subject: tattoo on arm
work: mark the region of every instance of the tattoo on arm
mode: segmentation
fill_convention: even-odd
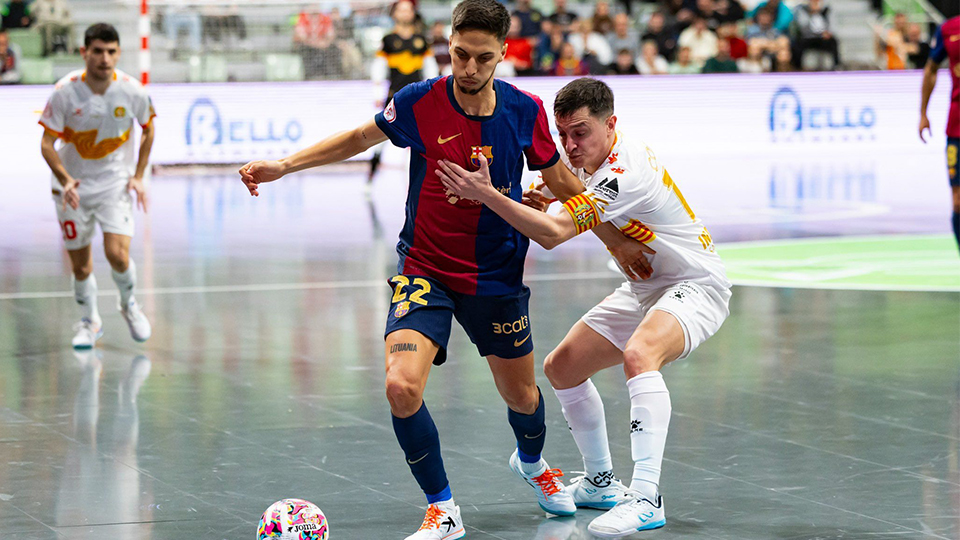
[[[390,353],[405,352],[417,352],[417,345],[414,343],[400,343],[392,345],[390,349]]]

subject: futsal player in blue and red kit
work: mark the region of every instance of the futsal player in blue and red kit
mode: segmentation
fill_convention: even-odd
[[[952,82],[951,99],[946,129],[947,139],[947,165],[953,200],[952,226],[959,247],[960,245],[960,174],[958,162],[958,153],[960,153],[960,16],[945,21],[938,29],[932,41],[930,55],[924,70],[921,101],[921,114],[919,130],[921,139],[925,141],[922,133],[926,130],[929,134],[930,124],[927,114],[928,103],[936,83],[938,69],[945,59],[949,59],[949,70]]]
[[[436,174],[439,160],[448,160],[473,171],[479,167],[479,155],[486,157],[495,187],[516,201],[523,200],[521,175],[524,159],[531,170],[540,170],[547,187],[564,202],[585,189],[560,160],[549,130],[546,114],[540,99],[492,77],[496,66],[503,58],[511,16],[497,0],[464,0],[453,11],[450,44],[453,75],[409,85],[398,92],[383,111],[358,128],[332,137],[279,161],[254,161],[240,168],[241,178],[253,196],[259,194],[259,185],[289,173],[346,159],[388,139],[398,146],[411,148],[406,220],[398,245],[398,274],[392,278],[393,296],[385,332],[386,392],[393,418],[393,428],[411,470],[427,498],[428,508],[420,529],[406,540],[452,540],[465,535],[460,510],[454,502],[441,457],[439,435],[422,396],[431,366],[442,364],[454,316],[489,364],[497,389],[508,406],[508,419],[516,438],[516,449],[509,460],[510,467],[534,489],[541,508],[557,515],[572,515],[576,506],[558,478],[560,471],[549,468],[541,456],[545,438],[544,402],[534,376],[533,342],[528,308],[529,290],[522,282],[523,263],[529,241],[489,209],[474,201],[459,199],[446,191]],[[625,269],[641,277],[649,276],[649,264],[641,253],[649,248],[622,235],[614,226],[606,224],[593,229]]]

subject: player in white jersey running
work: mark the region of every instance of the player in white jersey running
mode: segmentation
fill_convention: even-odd
[[[137,204],[145,213],[147,209],[147,193],[143,178],[154,138],[153,105],[142,84],[115,68],[120,54],[119,35],[113,26],[99,22],[86,30],[81,51],[86,69],[74,72],[59,81],[43,112],[40,124],[45,128],[40,149],[53,174],[52,191],[58,219],[72,267],[76,300],[82,312],[72,343],[75,348],[91,348],[102,335],[102,322],[97,307],[97,289],[90,245],[98,222],[103,233],[105,253],[120,294],[119,310],[128,324],[133,338],[141,343],[151,336],[151,326],[134,297],[136,266],[129,256],[130,241],[134,233],[132,190],[136,193]],[[138,156],[134,161],[134,120],[143,127]]]
[[[709,235],[651,149],[640,140],[627,140],[617,131],[612,90],[599,80],[578,78],[558,92],[553,111],[569,165],[587,189],[564,204],[566,211],[552,216],[510,200],[492,188],[486,164],[472,174],[453,164],[442,163],[441,180],[460,197],[481,201],[526,236],[549,249],[606,221],[657,251],[648,257],[653,270],[649,280],[628,280],[578,321],[546,360],[544,370],[554,388],[584,462],[586,474],[568,487],[577,505],[610,510],[590,522],[589,532],[602,537],[616,537],[665,526],[664,504],[659,492],[659,477],[671,411],[670,396],[659,370],[668,363],[686,356],[717,331],[729,313],[730,284]],[[623,364],[631,402],[630,436],[634,469],[630,489],[625,488],[613,474],[602,401],[589,377],[600,370]]]

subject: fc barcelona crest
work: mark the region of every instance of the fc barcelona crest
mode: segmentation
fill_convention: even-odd
[[[394,317],[399,319],[406,315],[410,310],[410,301],[403,301],[398,303],[394,312]]]
[[[473,166],[479,169],[480,165],[479,157],[481,154],[485,156],[488,162],[488,166],[492,164],[493,159],[492,146],[471,146],[471,152],[470,161]]]

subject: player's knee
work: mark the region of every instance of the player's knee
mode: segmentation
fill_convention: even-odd
[[[568,365],[570,360],[570,356],[567,350],[563,347],[559,347],[547,355],[544,364],[544,373],[554,388],[567,388],[571,386],[568,381],[569,375]]]
[[[658,347],[657,344],[642,339],[637,342],[629,344],[627,348],[624,352],[624,362],[625,370],[632,376],[647,372],[659,370],[662,362],[660,356],[657,352]]]
[[[88,278],[91,274],[93,269],[92,266],[92,261],[91,261],[78,267],[73,268],[73,273],[75,280],[82,281]]]
[[[516,388],[502,394],[503,399],[509,408],[522,414],[532,414],[538,409],[540,394],[536,384],[532,384]]]
[[[392,411],[394,415],[403,418],[408,417],[417,412],[422,401],[422,393],[419,385],[401,376],[392,376],[388,373],[386,384],[386,395]]]
[[[129,256],[128,250],[118,246],[113,246],[105,249],[106,258],[113,269],[118,272],[125,272],[128,266]]]

